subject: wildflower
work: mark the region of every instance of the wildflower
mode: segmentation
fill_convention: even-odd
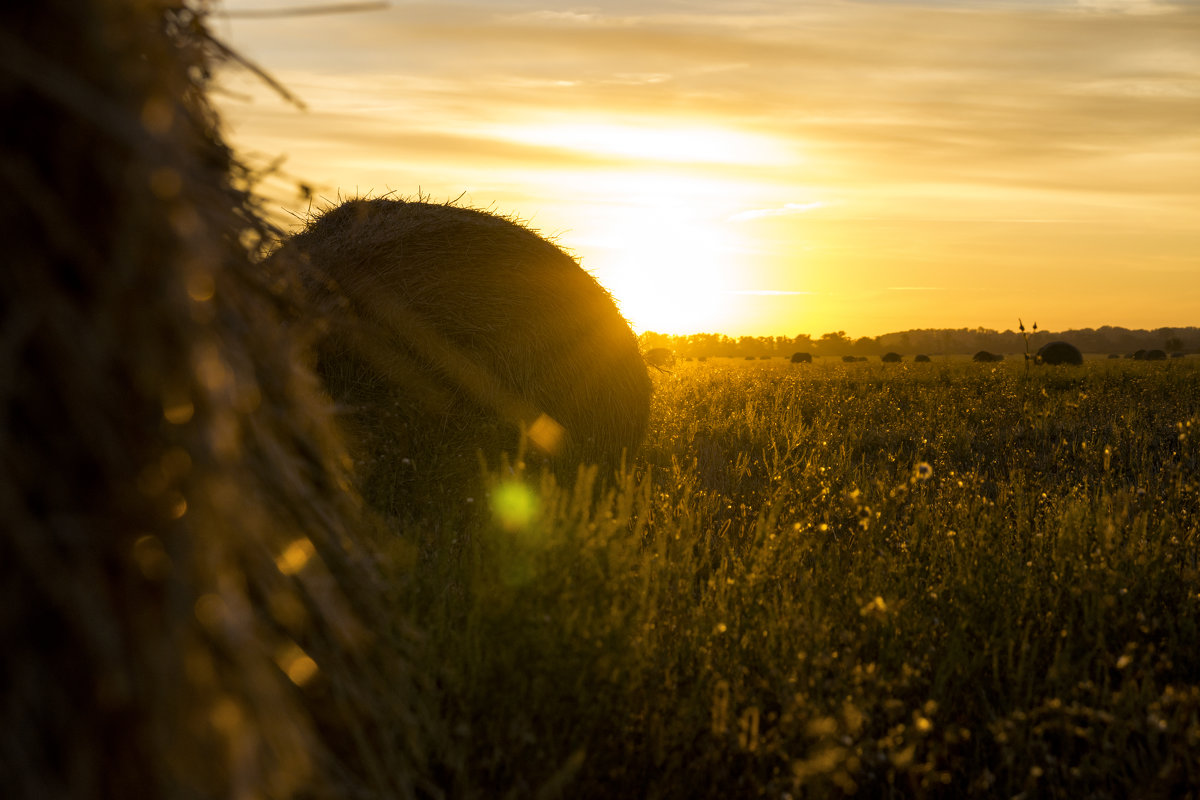
[[[917,463],[914,467],[913,472],[913,478],[915,481],[922,482],[927,480],[932,477],[933,471],[931,465],[927,462],[922,461]]]
[[[859,612],[861,616],[882,616],[887,614],[887,604],[881,596],[876,596],[874,599],[860,608]]]

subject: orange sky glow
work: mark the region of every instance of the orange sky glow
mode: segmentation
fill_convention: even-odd
[[[1015,327],[1019,316],[1052,331],[1109,324],[1135,328],[1200,324],[1200,5],[1156,0],[966,0],[962,2],[851,0],[724,2],[660,0],[597,0],[591,3],[479,2],[392,2],[352,13],[272,16],[273,10],[305,8],[300,1],[226,0],[211,18],[216,34],[304,102],[302,111],[244,69],[224,69],[217,99],[231,143],[254,165],[285,157],[282,170],[259,186],[271,211],[286,221],[309,209],[296,184],[312,186],[317,204],[362,194],[453,200],[518,218],[568,249],[609,289],[637,331],[792,336],[842,330],[855,337],[914,328]]]

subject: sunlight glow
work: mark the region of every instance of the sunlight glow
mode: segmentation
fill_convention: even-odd
[[[690,333],[720,329],[730,309],[729,287],[731,278],[738,274],[738,248],[730,230],[706,224],[681,208],[660,207],[631,212],[621,228],[611,232],[610,247],[593,249],[594,257],[589,260],[617,301],[623,313],[637,332],[652,330],[667,333]]]
[[[666,127],[659,119],[656,124],[616,124],[608,122],[553,122],[546,124],[489,127],[483,132],[488,136],[512,142],[564,149],[598,155],[643,159],[660,163],[697,163],[751,165],[778,165],[792,162],[796,159],[779,141],[769,137],[721,128],[693,126]]]

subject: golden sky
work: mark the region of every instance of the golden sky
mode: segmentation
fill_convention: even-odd
[[[304,7],[299,1],[225,0],[213,21],[216,33],[304,101],[305,111],[285,102],[246,72],[225,71],[218,100],[234,146],[260,164],[286,155],[282,176],[264,183],[272,209],[307,210],[294,185],[302,180],[327,200],[367,193],[451,199],[518,217],[567,248],[609,289],[638,330],[789,336],[843,330],[855,337],[914,328],[1015,327],[1019,316],[1044,328],[1200,326],[1200,5],[1194,0],[967,0],[963,2],[596,0],[590,3],[482,2],[401,2],[361,12],[280,17],[258,12]]]

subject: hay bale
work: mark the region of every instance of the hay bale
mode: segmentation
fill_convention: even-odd
[[[841,358],[844,363],[854,363],[858,361],[857,357],[850,355],[846,355]]]
[[[649,367],[661,370],[666,370],[675,364],[676,358],[674,353],[669,348],[663,347],[656,347],[647,351],[644,356],[644,360]]]
[[[1082,353],[1073,345],[1064,341],[1053,341],[1042,346],[1036,353],[1036,361],[1041,364],[1058,365],[1082,365],[1083,361]]]
[[[349,410],[345,422],[359,459],[362,485],[369,500],[388,514],[406,510],[411,499],[427,494],[420,484],[404,484],[414,470],[441,486],[467,485],[478,473],[478,450],[494,465],[500,451],[516,452],[521,430],[570,477],[580,461],[612,463],[641,444],[649,418],[650,380],[635,337],[607,291],[568,254],[521,224],[486,212],[452,205],[379,198],[350,200],[315,216],[275,254],[272,261],[298,264],[311,303],[330,325],[317,347],[318,370],[336,403]]]
[[[902,362],[902,357],[900,354],[893,352],[889,352],[881,356],[881,361],[884,363],[898,363]]]
[[[198,4],[49,0],[6,4],[0,12],[0,91],[9,123],[0,128],[0,213],[9,267],[0,299],[0,437],[0,626],[5,632],[0,678],[5,694],[0,766],[6,798],[166,798],[318,795],[407,797],[430,790],[422,765],[440,738],[420,707],[434,687],[411,672],[401,613],[383,613],[383,585],[350,535],[357,524],[357,501],[344,490],[343,449],[314,379],[297,358],[299,349],[280,320],[282,303],[252,262],[253,242],[267,234],[251,199],[237,188],[246,177],[223,143],[205,93],[213,52]]]
[[[807,352],[795,352],[790,357],[790,363],[796,364],[799,363],[812,363],[812,355]]]
[[[1175,352],[1171,354],[1171,358],[1176,359],[1181,358],[1185,358],[1186,354],[1182,352]]]
[[[1147,352],[1147,349],[1137,349],[1132,355],[1133,360],[1145,360]]]
[[[990,363],[1003,361],[1004,357],[1002,354],[996,354],[982,349],[973,355],[973,361],[981,363]]]
[[[1111,360],[1114,359],[1120,359],[1121,355],[1119,354],[1112,353],[1108,354],[1107,358]]]
[[[919,354],[915,356],[914,361],[920,363],[927,363],[931,362],[930,357],[926,354]]]
[[[1168,359],[1165,351],[1160,349],[1150,349],[1145,352],[1144,356],[1144,360],[1151,361],[1159,361]]]

